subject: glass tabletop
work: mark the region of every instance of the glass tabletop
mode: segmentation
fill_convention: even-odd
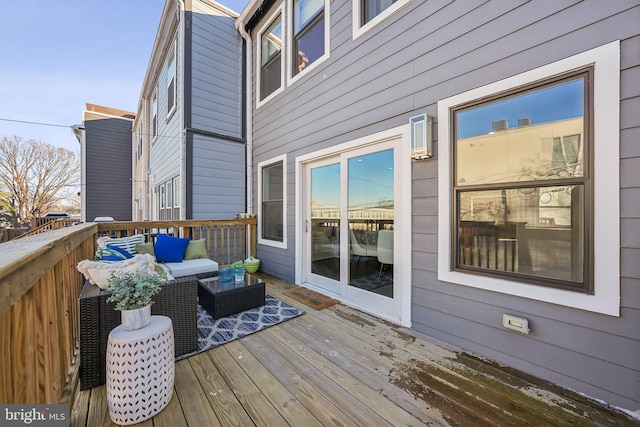
[[[219,277],[212,277],[201,279],[199,279],[200,286],[207,288],[212,293],[218,293],[257,285],[264,282],[260,279],[245,272],[244,280],[239,282],[235,281],[233,275],[230,280],[219,280]]]

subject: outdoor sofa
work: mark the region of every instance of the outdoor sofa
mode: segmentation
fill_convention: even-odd
[[[160,264],[170,280],[162,286],[161,292],[152,298],[154,302],[151,306],[151,314],[168,316],[173,324],[174,343],[176,357],[196,351],[198,346],[198,279],[206,277],[218,276],[218,263],[209,259],[204,246],[204,241],[195,241],[196,248],[195,255],[185,256],[185,247],[174,261]],[[115,303],[106,302],[111,293],[98,286],[101,282],[93,280],[105,274],[97,274],[107,266],[111,270],[117,264],[103,264],[88,260],[80,263],[78,269],[96,284],[86,281],[80,294],[80,390],[86,390],[104,384],[106,380],[106,352],[109,333],[121,323],[121,312],[115,310]],[[114,244],[121,248],[136,254],[134,247],[135,243],[139,253],[145,236],[137,235],[118,239],[102,237],[98,244],[103,247],[114,248]],[[149,255],[135,255],[142,258],[142,264]],[[181,239],[170,239],[173,242]]]

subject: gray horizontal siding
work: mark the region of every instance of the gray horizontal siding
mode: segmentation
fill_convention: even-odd
[[[221,14],[217,9],[201,4],[196,4],[192,15],[191,36],[191,115],[191,126],[196,129],[225,135],[238,138],[242,137],[242,40],[234,27],[234,18]]]
[[[180,66],[181,62],[182,49],[178,48],[176,60],[176,110],[169,116],[166,85],[167,79],[167,64],[168,50],[165,54],[156,83],[158,98],[158,129],[156,139],[151,141],[149,164],[151,171],[151,180],[150,184],[152,187],[160,184],[180,173],[181,152],[184,142],[181,132],[181,114],[179,110],[182,104],[183,90],[182,82],[184,73]],[[174,41],[178,36],[177,34],[173,37]]]
[[[294,157],[407,123],[410,116],[425,112],[437,117],[436,105],[439,100],[582,52],[620,38],[622,42],[620,155],[621,159],[621,317],[617,318],[437,281],[437,225],[438,203],[437,160],[413,163],[413,293],[412,312],[414,329],[522,370],[631,410],[640,407],[640,288],[640,173],[640,115],[640,7],[637,1],[491,1],[472,0],[454,3],[446,0],[414,1],[358,39],[352,41],[350,0],[331,1],[331,58],[254,112],[254,164],[288,152],[288,248],[284,250],[260,245],[259,256],[270,273],[291,279],[294,275]],[[520,314],[531,320],[534,333],[524,336],[504,330],[501,325],[502,313]]]
[[[86,197],[84,209],[86,220],[90,221],[99,216],[110,216],[119,221],[130,221],[132,217],[132,143],[132,120],[113,118],[102,118],[95,120],[84,121],[86,138],[85,143],[85,166],[86,176],[83,189]]]
[[[245,183],[246,179],[245,150],[244,144],[230,142],[202,136],[194,136],[192,168],[192,193],[193,219],[230,219],[237,213],[245,212],[246,200]]]

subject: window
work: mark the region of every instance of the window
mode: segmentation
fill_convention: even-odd
[[[142,130],[144,129],[144,125],[140,124],[137,131],[138,140],[136,152],[136,164],[137,164],[142,156],[143,144],[143,134]]]
[[[166,189],[166,208],[168,213],[169,211],[169,215],[167,215],[167,219],[171,219],[171,215],[170,214],[172,210],[173,203],[172,180],[170,180],[165,183]]]
[[[392,5],[398,1],[396,0],[361,0],[361,26],[365,25]]]
[[[151,134],[153,141],[156,138],[158,129],[157,112],[157,91],[154,91],[153,95],[152,95],[150,111]]]
[[[286,175],[286,166],[285,164],[286,156],[282,156],[270,161],[263,162],[258,165],[260,177],[259,184],[259,203],[261,211],[258,216],[259,236],[259,243],[261,243],[282,248],[286,248],[286,187],[285,183]]]
[[[282,89],[283,71],[282,50],[283,46],[282,33],[282,14],[280,8],[278,14],[271,22],[267,24],[266,28],[259,36],[260,43],[258,46],[259,51],[258,56],[260,62],[258,80],[259,78],[259,104],[277,93],[278,89]]]
[[[172,205],[176,208],[179,208],[181,204],[180,202],[181,202],[180,198],[181,198],[180,192],[179,177],[175,177],[174,179],[173,177],[173,183],[174,201],[174,205]]]
[[[393,14],[411,1],[409,0],[352,0],[353,4],[353,38],[355,39]]]
[[[440,280],[611,315],[619,315],[619,119],[619,41],[544,66],[446,99],[438,102],[439,128],[439,191],[438,276]]]
[[[165,207],[165,188],[164,184],[162,185],[160,185],[160,192],[159,190],[160,195],[159,202],[161,212]]]
[[[167,72],[167,115],[169,115],[173,112],[176,107],[176,48],[175,44],[170,51],[170,55],[168,59]]]
[[[291,75],[294,76],[301,72],[322,57],[325,53],[325,0],[293,0],[293,8],[292,12],[293,18],[292,32]]]
[[[592,289],[592,279],[585,256],[593,239],[587,225],[592,217],[590,169],[588,165],[591,157],[591,117],[588,109],[592,68],[583,71],[547,81],[490,99],[474,102],[452,109],[454,172],[453,190],[455,232],[452,242],[452,268],[479,274],[518,278],[526,282],[590,293]]]
[[[180,196],[179,175],[166,181],[159,185],[159,194],[158,217],[161,220],[179,219],[180,215]]]

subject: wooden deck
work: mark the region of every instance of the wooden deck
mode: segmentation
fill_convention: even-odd
[[[355,425],[359,426],[480,425],[524,426],[529,425],[639,425],[625,414],[545,382],[441,345],[430,339],[340,304],[320,311],[314,310],[283,295],[282,291],[294,285],[266,276],[268,293],[304,310],[304,315],[176,363],[175,392],[170,404],[158,415],[140,426],[290,426]],[[92,426],[112,425],[107,409],[105,385],[89,391],[79,392],[71,416],[71,426]]]

